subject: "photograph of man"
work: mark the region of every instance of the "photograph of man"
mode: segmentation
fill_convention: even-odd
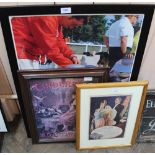
[[[118,97],[115,99],[115,106],[112,108],[115,109],[117,112],[116,116],[114,120],[116,121],[116,125],[117,124],[120,122],[121,116],[122,115],[120,115],[122,111],[124,108],[124,106],[122,104],[122,98]]]
[[[62,31],[63,27],[72,29],[77,26],[80,26],[86,23],[87,23],[87,17],[85,16],[32,16],[28,17],[14,17],[11,19],[12,29],[16,51],[16,57],[17,55],[19,69],[32,69],[53,68],[55,64],[59,67],[64,67],[68,65],[75,64],[79,64],[80,62],[77,58],[74,53],[66,44],[63,37]]]
[[[112,24],[106,34],[105,33],[104,41],[106,45],[109,49],[109,60],[110,60],[109,64],[111,68],[115,65],[114,64],[125,56],[129,58],[133,58],[132,53],[131,55],[131,51],[133,44],[134,34],[134,30],[133,26],[136,24],[138,16],[136,15],[127,15],[123,16],[118,20]]]

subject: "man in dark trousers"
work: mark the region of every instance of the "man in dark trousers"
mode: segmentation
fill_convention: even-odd
[[[116,62],[123,58],[125,56],[127,56],[129,58],[133,58],[132,53],[131,55],[131,50],[133,45],[134,31],[133,25],[135,25],[137,21],[138,16],[136,15],[129,15],[125,16],[113,23],[107,32],[104,38],[104,41],[107,47],[108,49],[109,47],[109,59],[110,67],[112,68]]]

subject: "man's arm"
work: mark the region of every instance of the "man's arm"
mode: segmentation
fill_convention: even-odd
[[[107,36],[103,36],[103,41],[107,48],[109,48],[109,37]]]
[[[127,37],[123,36],[121,38],[121,50],[124,56],[130,59],[131,59],[135,56],[130,52],[128,52],[127,47]]]
[[[44,54],[52,61],[59,65],[59,66],[63,67],[67,65],[73,64],[73,63],[69,58],[64,56],[60,50],[58,44],[58,40],[56,36],[57,36],[58,30],[58,26],[57,22],[56,17],[47,17],[44,16],[40,17],[32,17],[30,24],[31,31],[35,41],[34,44],[37,44],[38,47],[42,49],[43,53]]]
[[[80,62],[77,58],[73,51],[71,49],[65,42],[63,37],[62,30],[59,32],[58,43],[58,45],[61,53],[66,57],[70,59],[74,64],[80,64]]]
[[[127,49],[127,36],[121,36],[121,47],[120,45],[122,54],[124,54],[125,56]]]

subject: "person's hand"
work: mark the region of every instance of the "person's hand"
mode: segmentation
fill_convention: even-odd
[[[76,56],[75,55],[72,59],[72,62],[75,64],[80,64],[80,62]]]
[[[96,53],[98,52],[94,51],[92,52],[93,56],[97,54]]]
[[[126,54],[125,57],[129,59],[133,59],[134,58],[134,54],[130,53]]]

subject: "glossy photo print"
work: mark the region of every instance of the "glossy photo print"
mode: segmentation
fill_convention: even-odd
[[[31,16],[10,16],[10,22],[16,55],[19,70],[32,69],[42,69],[67,68],[99,67],[110,67],[110,81],[130,81],[131,76],[135,58],[143,24],[144,14],[102,14],[98,15],[92,14],[87,15],[63,15],[55,16],[57,15]]]
[[[29,81],[33,107],[35,119],[35,125],[38,133],[39,141],[39,142],[58,141],[71,141],[75,140],[75,115],[76,111],[75,90],[75,84],[77,84],[83,82],[83,78],[71,78],[63,79],[59,78],[57,79],[53,79],[33,80]]]

